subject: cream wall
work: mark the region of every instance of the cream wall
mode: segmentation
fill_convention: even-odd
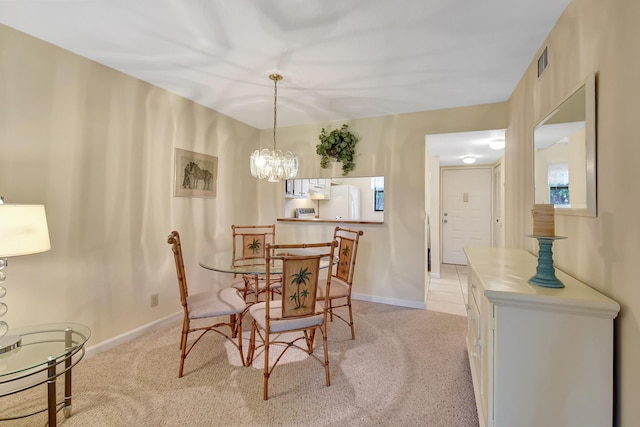
[[[230,225],[234,220],[254,221],[258,186],[248,173],[238,173],[237,164],[247,165],[250,151],[260,138],[257,130],[160,89],[0,25],[0,193],[8,203],[43,203],[46,207],[52,250],[46,253],[10,259],[5,284],[9,311],[5,317],[10,327],[62,321],[85,323],[92,331],[90,346],[177,312],[180,308],[175,269],[167,237],[172,228],[181,231],[188,279],[194,291],[212,286],[213,277],[197,265],[197,259],[206,252],[230,247]],[[217,199],[181,198],[172,196],[174,146],[219,157]],[[160,306],[150,308],[150,295],[158,293]]]
[[[633,426],[640,417],[640,406],[636,403],[640,380],[640,288],[635,264],[640,256],[640,194],[634,186],[638,179],[637,160],[640,156],[640,145],[638,141],[638,95],[640,91],[640,59],[638,48],[640,44],[640,3],[636,0],[574,0],[559,20],[542,47],[548,46],[549,66],[538,80],[536,74],[538,52],[510,99],[506,154],[506,207],[507,245],[534,250],[533,241],[525,237],[532,229],[530,213],[533,191],[532,156],[532,127],[572,92],[589,73],[597,71],[597,160],[598,214],[597,218],[562,216],[556,215],[556,233],[569,238],[554,245],[554,259],[559,267],[620,303],[621,311],[615,322],[615,426]]]

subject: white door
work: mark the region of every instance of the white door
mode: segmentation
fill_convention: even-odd
[[[463,250],[464,246],[491,246],[491,233],[492,203],[491,198],[492,168],[469,168],[467,169],[442,169],[442,228],[442,262],[446,264],[453,264],[466,265],[467,261]]]
[[[502,179],[502,164],[497,164],[493,170],[493,247],[504,247],[504,228],[503,224],[504,206],[503,186],[504,186]]]

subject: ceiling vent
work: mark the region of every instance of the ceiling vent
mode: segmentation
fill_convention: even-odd
[[[548,50],[546,46],[538,60],[538,77],[540,77],[544,70],[547,68],[548,64],[548,54],[547,52]]]

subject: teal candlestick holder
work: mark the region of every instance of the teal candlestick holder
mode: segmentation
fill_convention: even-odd
[[[530,283],[539,286],[553,288],[563,288],[564,284],[556,277],[553,262],[553,258],[552,247],[554,240],[566,239],[568,237],[558,236],[549,237],[543,236],[529,235],[528,237],[536,238],[539,242],[538,263],[536,270],[536,274],[527,281]]]

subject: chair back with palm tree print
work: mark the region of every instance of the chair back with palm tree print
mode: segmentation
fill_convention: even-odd
[[[247,264],[258,263],[264,263],[265,256],[266,244],[275,244],[275,224],[269,225],[232,225],[233,239],[233,260],[234,264],[239,263]]]
[[[345,322],[350,327],[352,339],[355,339],[355,329],[354,325],[351,294],[358,248],[360,237],[364,234],[362,230],[356,230],[340,227],[336,227],[334,231],[334,238],[338,243],[338,262],[333,271],[333,279],[331,289],[327,290],[323,283],[320,284],[320,289],[317,297],[321,300],[328,299],[330,320],[333,321],[334,316]],[[347,312],[340,312],[338,309],[346,308]]]
[[[250,266],[255,265],[264,265],[267,245],[275,243],[275,224],[269,225],[232,225],[233,239],[233,266],[246,265]],[[255,274],[244,274],[240,280],[234,280],[232,286],[242,292],[243,298],[248,301],[250,295],[254,296],[254,302],[258,301],[259,295],[266,291],[266,282],[264,276],[260,276]],[[275,279],[269,290],[272,299],[278,291],[279,285]]]
[[[282,288],[281,308],[281,312],[278,317],[282,319],[308,316],[321,314],[325,314],[329,304],[325,301],[320,303],[317,299],[318,281],[330,286],[331,274],[331,267],[335,249],[338,245],[336,241],[322,243],[298,244],[267,245],[267,281],[273,280],[273,275],[269,274],[271,264],[276,263],[282,263],[282,274],[281,278]],[[268,323],[271,311],[269,309],[270,304],[267,300],[267,323]],[[321,263],[322,259],[326,263],[321,270]]]
[[[319,260],[318,256],[310,257],[304,257],[288,257],[283,260],[283,279],[283,287],[282,292],[283,296],[282,313],[283,318],[302,316],[313,313],[315,309],[317,284],[318,280],[319,266]]]

